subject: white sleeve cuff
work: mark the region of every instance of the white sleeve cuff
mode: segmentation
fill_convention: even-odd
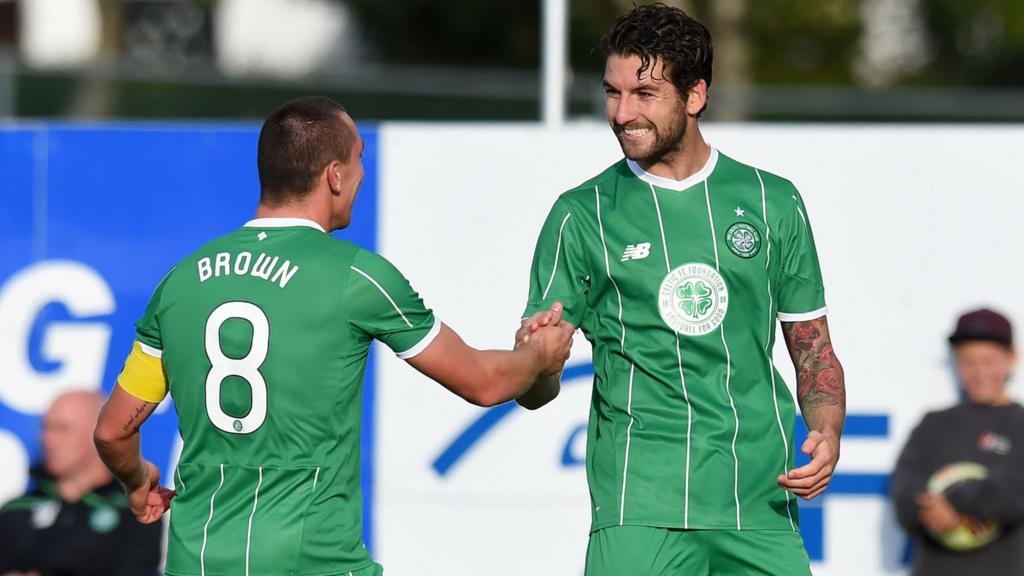
[[[405,351],[396,353],[397,357],[404,360],[410,359],[419,354],[429,346],[439,334],[442,324],[440,320],[435,317],[435,323],[426,335],[416,344]]]
[[[803,313],[788,313],[779,311],[777,314],[779,321],[784,322],[800,322],[813,320],[825,316],[827,313],[827,305],[817,310]]]
[[[162,358],[162,350],[149,346],[142,342],[138,340],[141,349],[144,353],[152,357],[157,358]]]

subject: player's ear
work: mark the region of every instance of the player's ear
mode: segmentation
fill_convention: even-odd
[[[704,79],[700,79],[687,93],[686,98],[686,110],[688,115],[697,116],[705,107],[707,101],[708,91],[708,86]]]
[[[325,169],[325,172],[328,184],[332,194],[336,196],[341,194],[343,191],[343,165],[337,160],[332,160]]]

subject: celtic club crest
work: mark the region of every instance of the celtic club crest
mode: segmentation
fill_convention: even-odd
[[[727,246],[731,252],[740,257],[747,259],[752,258],[758,254],[761,246],[761,238],[757,229],[748,223],[742,222],[736,222],[727,229],[725,237]]]
[[[728,289],[722,276],[712,267],[702,263],[689,263],[672,270],[662,281],[659,291],[659,311],[664,322],[677,333],[688,336],[700,336],[711,332],[721,324],[725,317],[728,305]]]

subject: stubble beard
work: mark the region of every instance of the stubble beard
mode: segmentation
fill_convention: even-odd
[[[683,151],[686,132],[686,124],[685,105],[680,103],[670,121],[664,126],[658,126],[651,123],[623,125],[614,125],[613,129],[625,157],[635,162],[649,166],[661,162],[670,162],[677,155]],[[648,146],[642,147],[625,139],[624,131],[627,127],[632,128],[652,128],[654,136],[654,142]]]

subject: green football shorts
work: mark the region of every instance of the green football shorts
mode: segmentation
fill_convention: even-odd
[[[605,528],[591,534],[588,547],[585,576],[744,576],[753,575],[776,576],[811,576],[809,561],[799,532],[787,530],[688,530],[626,525]]]

